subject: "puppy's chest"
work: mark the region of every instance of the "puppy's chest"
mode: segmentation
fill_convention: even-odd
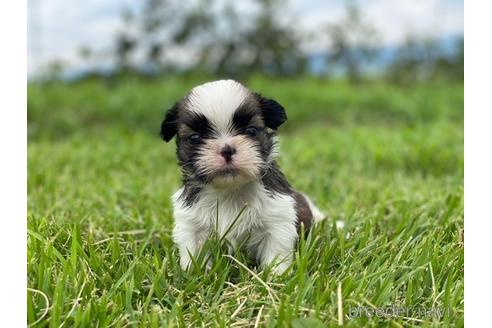
[[[217,231],[221,237],[227,234],[227,239],[233,239],[242,238],[245,234],[254,233],[262,230],[264,226],[263,216],[267,213],[260,195],[254,195],[257,197],[247,197],[244,195],[217,193],[211,194],[205,194],[200,201],[195,204],[195,224],[200,230],[208,232]]]

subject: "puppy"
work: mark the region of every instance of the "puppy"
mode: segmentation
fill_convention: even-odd
[[[227,239],[234,248],[242,244],[248,255],[255,259],[261,268],[274,263],[273,271],[283,273],[290,266],[301,223],[307,231],[315,222],[322,220],[324,216],[307,197],[293,189],[277,165],[277,144],[275,132],[287,119],[284,108],[274,100],[267,99],[232,80],[221,80],[203,84],[194,88],[168,111],[161,125],[161,136],[167,143],[176,136],[177,156],[182,175],[182,187],[172,196],[175,224],[173,231],[173,239],[179,248],[181,268],[185,269],[189,267],[192,255],[196,255],[203,243],[214,230]]]

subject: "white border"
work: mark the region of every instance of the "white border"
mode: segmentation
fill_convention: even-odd
[[[0,6],[1,17],[0,22],[0,39],[2,43],[2,48],[0,52],[0,99],[2,103],[0,107],[0,135],[1,145],[0,194],[2,214],[0,218],[0,258],[1,264],[0,281],[2,285],[0,301],[1,325],[5,327],[23,327],[27,325],[26,287],[27,282],[26,273],[26,239],[27,169],[26,165],[27,151],[26,141],[27,135],[26,116],[27,33],[27,10],[25,1],[3,1]]]
[[[491,286],[492,273],[490,264],[491,260],[492,220],[492,181],[491,177],[492,165],[492,82],[492,47],[490,41],[492,3],[485,1],[466,1],[465,6],[465,264],[465,321],[468,327],[477,327],[484,326],[489,323]]]

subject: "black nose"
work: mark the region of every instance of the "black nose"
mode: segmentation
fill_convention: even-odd
[[[223,156],[226,161],[227,162],[233,161],[232,160],[232,156],[236,153],[236,149],[233,147],[229,145],[225,145],[221,150],[220,154]]]

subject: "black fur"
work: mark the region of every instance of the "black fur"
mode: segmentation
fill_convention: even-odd
[[[273,150],[275,143],[275,139],[272,138],[275,136],[275,133],[271,133],[264,130],[262,130],[256,138],[260,140],[260,151],[263,161],[267,161]]]
[[[311,210],[307,201],[303,195],[295,191],[292,195],[295,201],[295,207],[297,218],[297,228],[299,232],[302,223],[306,232],[309,231],[313,223],[313,216]]]
[[[178,112],[179,104],[177,103],[167,111],[165,118],[162,122],[161,125],[160,134],[161,138],[167,142],[168,142],[175,136],[177,132]]]
[[[290,195],[294,192],[291,186],[288,182],[284,175],[279,168],[276,162],[272,161],[265,170],[262,175],[262,182],[268,192],[269,191],[273,196],[276,192],[277,193],[288,195]]]
[[[193,112],[187,111],[182,113],[180,119],[180,123],[184,124],[194,131],[193,132],[197,133],[203,138],[208,138],[213,136],[213,127],[206,117],[202,114],[200,114]]]
[[[244,134],[249,138],[256,141],[262,158],[266,162],[273,149],[275,132],[268,132],[265,128],[264,116],[261,109],[257,98],[253,97],[237,108],[233,116],[232,123],[234,131],[239,134]],[[257,132],[255,135],[249,135],[246,133],[246,129],[251,126],[255,127]]]
[[[187,206],[189,207],[195,203],[198,196],[202,189],[202,186],[193,182],[194,181],[189,181],[183,180],[184,189],[180,197],[186,205]]]
[[[274,130],[275,130],[287,120],[287,116],[285,110],[279,103],[274,100],[265,98],[260,95],[261,94],[255,93],[256,96],[259,102],[260,107],[264,122],[266,126]]]
[[[239,132],[243,131],[250,126],[251,122],[255,116],[262,116],[260,109],[254,103],[250,102],[246,102],[246,103],[237,108],[233,116],[232,123],[233,129]]]

